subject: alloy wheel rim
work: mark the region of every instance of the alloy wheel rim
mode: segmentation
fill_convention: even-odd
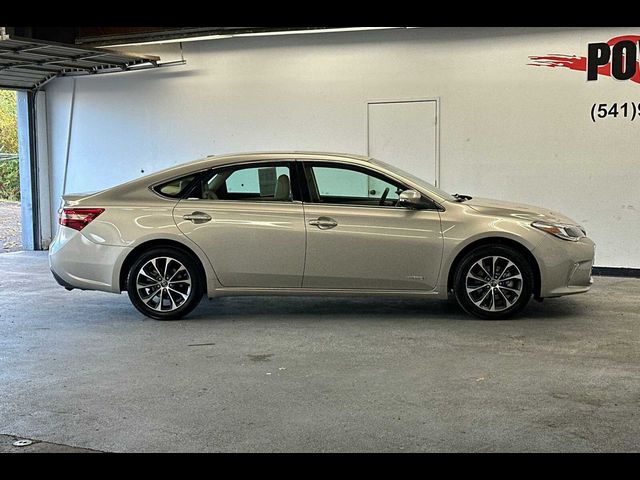
[[[512,307],[519,299],[522,293],[523,285],[523,277],[518,267],[508,258],[500,256],[489,256],[476,261],[467,272],[465,285],[468,297],[475,306],[487,312],[500,312]]]
[[[141,301],[150,309],[160,312],[172,312],[181,307],[188,299],[191,294],[192,286],[190,273],[181,262],[171,257],[156,257],[146,262],[138,272],[136,280],[136,291]]]

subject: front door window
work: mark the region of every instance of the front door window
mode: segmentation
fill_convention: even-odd
[[[312,198],[317,203],[348,205],[375,206],[395,206],[401,192],[407,189],[399,183],[372,172],[362,169],[328,165],[313,165],[307,168]]]

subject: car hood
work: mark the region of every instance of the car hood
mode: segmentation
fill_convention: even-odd
[[[463,204],[483,214],[489,215],[508,216],[534,221],[538,220],[579,225],[576,221],[560,213],[545,208],[523,204],[483,198],[475,198],[468,200]]]

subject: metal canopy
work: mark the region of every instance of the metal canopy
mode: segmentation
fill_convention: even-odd
[[[42,86],[47,82],[59,76],[86,75],[125,71],[158,67],[160,58],[155,56],[130,55],[107,50],[93,49],[45,41],[14,37],[9,37],[0,30],[0,89],[33,90]]]

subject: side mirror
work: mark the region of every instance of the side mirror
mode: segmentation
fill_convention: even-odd
[[[399,194],[399,199],[397,205],[403,207],[408,208],[412,208],[416,209],[424,206],[424,202],[421,194],[414,190],[406,190]]]

